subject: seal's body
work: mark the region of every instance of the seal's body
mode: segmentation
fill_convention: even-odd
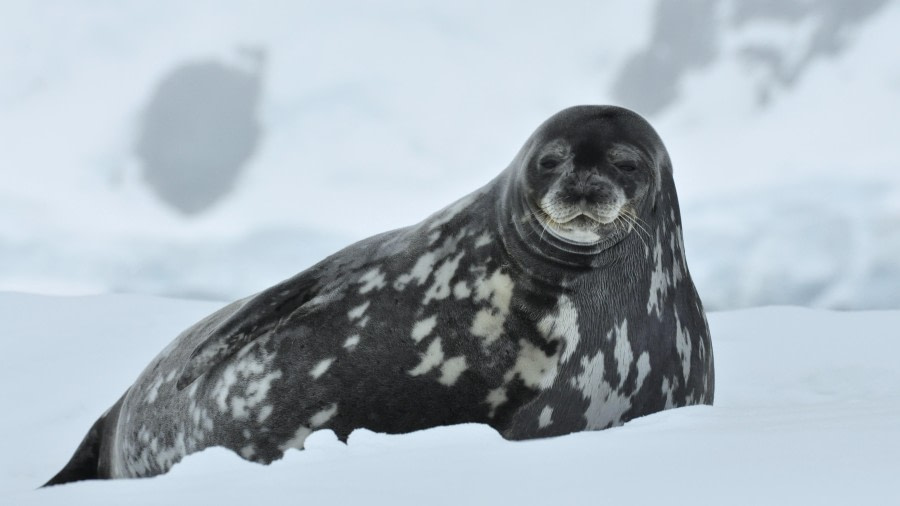
[[[563,110],[539,127],[506,170],[491,183],[414,226],[377,235],[346,248],[283,283],[224,308],[185,331],[151,363],[120,401],[98,420],[68,465],[47,484],[94,478],[151,476],[165,472],[185,455],[210,446],[226,446],[247,459],[267,463],[302,445],[311,430],[329,428],[343,441],[355,428],[394,433],[465,422],[487,423],[512,440],[611,427],[643,415],[678,406],[713,403],[713,355],[704,313],[685,264],[679,213],[668,154],[654,130],[637,114],[613,106],[582,106]]]

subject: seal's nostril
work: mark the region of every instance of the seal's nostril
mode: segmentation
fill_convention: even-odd
[[[570,174],[566,179],[564,183],[564,188],[570,195],[570,197],[575,199],[582,198],[589,198],[596,192],[598,181],[589,170],[579,170]]]

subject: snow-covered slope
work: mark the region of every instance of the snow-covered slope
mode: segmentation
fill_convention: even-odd
[[[897,501],[896,477],[900,464],[900,369],[898,365],[900,312],[834,312],[781,306],[710,314],[717,373],[716,405],[673,410],[638,419],[616,429],[524,442],[506,442],[486,426],[466,425],[391,436],[356,430],[345,447],[326,431],[311,435],[304,452],[291,452],[270,467],[247,463],[224,449],[213,449],[188,457],[168,474],[153,479],[79,483],[47,489],[34,490],[62,466],[95,418],[114,402],[144,366],[179,330],[216,308],[214,303],[135,296],[104,296],[65,298],[0,293],[0,321],[4,322],[4,353],[0,357],[3,415],[0,419],[0,502],[4,504],[267,504],[289,502],[300,504],[583,504],[594,503],[659,504],[890,504]]]
[[[685,231],[690,263],[709,306],[725,308],[771,303],[859,308],[900,307],[900,253],[900,148],[900,52],[888,50],[897,46],[900,0],[758,2],[697,0],[680,5],[650,0],[623,2],[459,1],[448,3],[332,1],[290,2],[108,2],[35,0],[0,4],[0,212],[0,288],[55,293],[146,292],[231,299],[259,290],[304,268],[341,245],[384,230],[415,223],[434,210],[487,182],[507,164],[534,127],[557,110],[578,103],[626,103],[649,115],[670,149],[685,210]],[[259,140],[240,149],[251,158],[212,205],[188,216],[166,201],[136,155],[154,98],[176,69],[214,64],[253,73]],[[198,143],[175,137],[179,150]],[[812,258],[812,264],[797,270],[798,259]],[[255,67],[247,67],[247,54],[257,55]]]

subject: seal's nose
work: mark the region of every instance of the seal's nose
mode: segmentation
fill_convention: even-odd
[[[612,195],[612,190],[609,186],[608,182],[593,170],[577,170],[570,174],[564,186],[567,197],[574,202],[584,200],[588,202],[598,202]]]
[[[585,197],[591,192],[592,188],[596,183],[596,174],[592,171],[586,170],[574,171],[574,173],[571,181],[571,191],[580,196]]]

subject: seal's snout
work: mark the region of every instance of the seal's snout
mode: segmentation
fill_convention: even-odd
[[[619,217],[627,200],[624,190],[606,175],[595,170],[573,170],[559,176],[538,203],[540,212],[536,215],[546,230],[570,243],[593,244],[619,228],[609,228]]]
[[[562,199],[573,205],[578,205],[583,203],[587,205],[594,204],[604,204],[612,202],[616,199],[617,192],[613,184],[607,179],[595,173],[586,171],[582,171],[573,174],[565,179],[562,185],[560,196]]]
[[[549,196],[554,205],[549,206],[551,210],[550,214],[559,222],[566,222],[578,216],[583,216],[600,223],[606,224],[615,220],[625,202],[625,195],[621,188],[608,178],[594,171],[585,170],[571,173],[565,176],[560,182],[559,186],[549,192]]]

